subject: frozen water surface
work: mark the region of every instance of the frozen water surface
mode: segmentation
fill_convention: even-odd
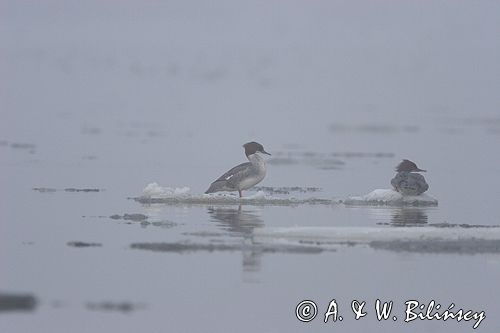
[[[344,202],[348,205],[378,205],[401,206],[437,206],[439,201],[426,193],[418,195],[404,195],[392,189],[377,189],[367,194],[360,196],[352,196],[347,198]]]
[[[279,1],[275,2],[195,1],[142,2],[62,1],[26,2],[5,0],[0,3],[0,319],[0,332],[305,332],[472,332],[472,321],[404,321],[404,302],[413,299],[487,313],[477,332],[500,332],[500,304],[498,300],[500,199],[500,116],[498,98],[500,87],[499,1],[408,2]],[[406,157],[427,170],[428,192],[440,205],[372,205],[371,199],[393,193],[372,193],[351,204],[345,199],[388,188],[396,165]],[[271,153],[266,178],[240,200],[235,193],[202,194],[213,179],[246,159],[241,145],[255,139]],[[311,323],[302,323],[295,316],[295,306],[305,298],[317,302],[319,314]],[[393,301],[397,321],[377,321],[373,310],[375,300]],[[344,321],[323,323],[322,317],[330,300],[337,300]],[[367,317],[355,321],[349,306],[353,300],[366,301]]]

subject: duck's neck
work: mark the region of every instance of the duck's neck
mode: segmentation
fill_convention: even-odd
[[[265,168],[265,161],[263,157],[256,153],[246,156],[252,165],[260,167]]]

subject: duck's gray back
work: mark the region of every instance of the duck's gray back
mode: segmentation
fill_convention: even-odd
[[[249,161],[236,166],[224,174],[212,183],[209,189],[204,193],[211,193],[221,191],[233,191],[240,190],[238,186],[242,179],[246,178],[251,173],[252,169],[252,165]]]
[[[421,174],[409,172],[398,172],[395,177],[391,181],[391,185],[399,192],[404,195],[419,195],[423,193],[428,190],[429,186],[424,178]]]

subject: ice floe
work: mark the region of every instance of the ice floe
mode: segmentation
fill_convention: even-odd
[[[400,252],[441,253],[471,254],[488,253],[500,254],[500,227],[483,228],[442,227],[430,226],[428,227],[400,227],[396,228],[374,227],[294,227],[272,228],[260,228],[254,230],[254,241],[264,244],[287,241],[302,244],[313,244],[326,247],[334,245],[364,245],[376,249]]]
[[[118,312],[127,313],[136,310],[145,308],[145,304],[134,303],[126,301],[120,302],[106,301],[101,302],[87,302],[85,307],[89,310],[95,311]]]
[[[17,294],[19,293],[8,293],[0,292],[0,312],[4,312],[11,311],[9,312],[29,311],[33,311],[37,304],[37,300],[33,294],[27,293]]]
[[[479,239],[500,240],[500,227],[496,228],[479,228],[445,227],[426,226],[424,227],[400,227],[396,228],[384,227],[292,227],[270,228],[263,228],[255,229],[254,236],[261,237],[283,238],[291,240],[326,241],[334,243],[345,243],[349,242],[360,243],[368,243],[374,241],[405,240],[428,239],[458,240],[469,239]]]
[[[313,197],[306,198],[284,197],[279,197],[265,192],[261,190],[249,194],[242,198],[238,197],[235,193],[221,192],[206,194],[199,194],[191,193],[188,187],[175,188],[171,187],[162,187],[156,183],[152,183],[147,185],[143,192],[142,196],[133,198],[136,201],[145,204],[167,204],[178,205],[185,204],[189,205],[222,204],[269,205],[292,205],[308,204],[312,205],[319,204],[328,205],[340,203],[340,200],[324,199]]]
[[[68,188],[60,189],[45,187],[36,187],[32,190],[42,193],[53,193],[58,191],[73,192],[87,192],[85,193],[92,192],[100,192],[104,191],[104,189],[94,188],[72,188],[74,187]]]
[[[77,241],[69,241],[71,242],[67,242],[67,245],[71,247],[83,248],[88,247],[100,247],[103,245],[100,243],[87,242]]]
[[[395,190],[389,189],[377,189],[367,194],[360,196],[352,196],[347,198],[344,202],[347,205],[379,205],[402,206],[437,206],[439,202],[435,198],[425,193],[414,196],[405,196]]]
[[[201,243],[181,242],[171,243],[161,242],[159,243],[134,243],[129,246],[133,249],[146,250],[156,252],[188,253],[205,251],[206,252],[211,252],[222,251],[226,252],[241,251],[251,251],[265,253],[294,253],[313,254],[322,252],[326,249],[317,246],[307,245],[282,243],[276,242],[272,244],[247,244],[241,243],[237,244],[213,243]]]
[[[301,194],[313,192],[319,192],[320,188],[298,187],[257,187],[255,192],[248,191],[246,197],[240,198],[234,193],[224,192],[220,192],[208,194],[196,194],[191,192],[189,187],[163,187],[154,182],[145,187],[141,196],[132,199],[144,204],[186,204],[191,205],[202,204],[236,204],[259,205],[302,205],[306,204],[313,205],[330,205],[343,203],[347,205],[378,205],[401,206],[437,206],[439,201],[427,194],[423,194],[416,196],[404,196],[397,192],[391,189],[378,189],[362,196],[353,196],[343,200],[334,198],[304,197],[303,195],[299,197],[291,196],[293,194]]]

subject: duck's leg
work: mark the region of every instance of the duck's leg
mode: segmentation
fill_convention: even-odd
[[[242,198],[243,196],[242,195],[242,191],[240,190],[238,190],[239,194],[239,197]]]

